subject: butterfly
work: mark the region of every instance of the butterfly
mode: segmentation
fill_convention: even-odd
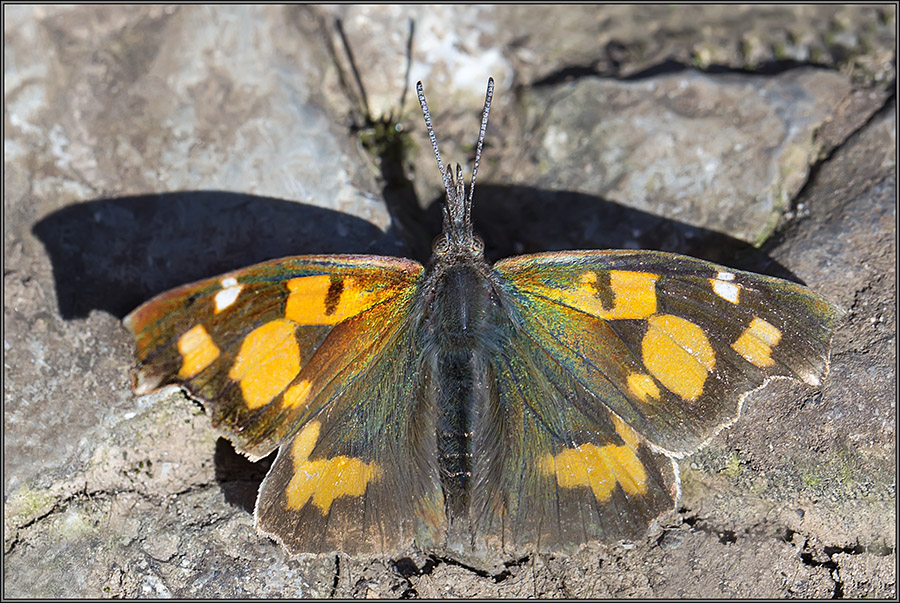
[[[495,84],[489,80],[470,183],[467,188],[460,167],[444,169],[421,82],[417,92],[445,190],[442,230],[427,267],[408,259],[367,255],[305,255],[266,262],[171,290],[141,305],[123,320],[136,338],[135,392],[141,395],[175,383],[206,408],[214,426],[251,460],[279,452],[259,490],[255,511],[256,527],[295,554],[339,551],[357,555],[395,555],[415,548],[463,553],[483,551],[566,551],[587,542],[637,538],[660,515],[672,510],[680,493],[677,459],[697,450],[738,417],[744,396],[774,377],[790,377],[817,387],[827,374],[830,340],[841,310],[802,285],[671,253],[622,250],[537,253],[486,263],[483,242],[473,231],[470,208]]]

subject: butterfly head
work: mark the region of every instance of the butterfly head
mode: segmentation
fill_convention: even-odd
[[[428,133],[445,188],[446,198],[443,208],[443,230],[433,244],[433,252],[440,257],[483,259],[484,244],[481,238],[473,232],[471,211],[474,189],[490,108],[494,85],[493,79],[489,78],[471,179],[467,193],[461,167],[457,163],[455,173],[445,168],[438,147],[421,81],[417,83],[417,92]]]

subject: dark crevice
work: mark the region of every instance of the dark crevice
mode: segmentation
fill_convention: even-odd
[[[418,593],[410,579],[415,576],[430,575],[439,562],[434,557],[429,557],[421,568],[410,558],[404,557],[394,561],[394,571],[400,575],[406,584],[405,588],[399,595],[399,599],[410,599],[419,597]]]
[[[804,549],[800,554],[800,558],[804,565],[815,568],[821,567],[827,569],[834,582],[834,591],[832,595],[832,599],[839,599],[843,598],[843,586],[836,562],[832,558],[829,553],[827,561],[817,561],[812,553],[805,544]],[[828,548],[835,548],[833,547],[825,547]]]
[[[689,509],[685,507],[681,507],[676,511],[683,516],[682,522],[691,528],[694,528],[700,520],[700,519],[697,515],[691,514]]]
[[[804,199],[818,180],[820,173],[836,155],[854,141],[872,124],[882,118],[887,114],[894,112],[894,105],[896,101],[896,94],[892,91],[884,100],[881,106],[857,127],[846,135],[840,143],[836,144],[810,166],[806,179],[803,185],[790,201],[791,205],[790,209],[794,209],[798,200]],[[771,249],[779,246],[792,227],[803,220],[802,218],[782,222],[776,230],[766,241],[762,248]],[[872,181],[870,188],[878,185],[883,179]],[[887,89],[893,90],[893,86]]]
[[[726,65],[715,64],[706,66],[702,71],[712,74],[735,74],[755,76],[774,76],[794,70],[804,68],[810,68],[836,71],[836,66],[812,62],[807,62],[792,60],[772,60],[757,64],[752,67],[737,67]]]
[[[801,68],[813,68],[835,71],[835,67],[831,65],[791,60],[775,60],[763,62],[750,67],[740,67],[724,64],[709,64],[702,68],[676,59],[667,59],[636,72],[625,75],[621,73],[621,54],[627,53],[611,42],[606,49],[605,57],[586,64],[574,64],[557,69],[531,84],[535,88],[548,87],[588,77],[599,77],[624,81],[638,81],[690,71],[715,75],[729,74],[768,77],[778,75]]]
[[[693,530],[715,536],[720,543],[728,545],[737,543],[739,533],[734,530],[718,527],[709,523],[705,520],[694,515],[684,516],[682,521]],[[740,535],[745,535],[750,534],[750,528],[745,528]],[[665,538],[665,532],[659,539],[658,544],[661,544]],[[679,513],[686,513],[687,509],[680,509]]]
[[[492,574],[482,569],[477,568],[452,558],[438,558],[444,563],[465,569],[481,577],[491,579],[495,584],[499,584],[512,575],[509,568],[513,567],[517,567],[520,561],[506,562],[502,565],[507,568],[496,574]],[[527,561],[528,557],[522,558]]]
[[[623,62],[628,58],[628,45],[612,39],[605,47],[602,56],[589,64],[571,65],[555,70],[541,79],[530,84],[534,87],[552,86],[557,84],[588,77],[616,77],[621,71]]]
[[[550,73],[531,84],[532,88],[550,87],[563,83],[588,77],[610,77],[610,75],[602,72],[593,64],[591,65],[575,65],[562,68]]]
[[[528,555],[526,555],[516,560],[505,562],[503,564],[506,569],[492,576],[493,580],[497,585],[513,575],[509,568],[517,568],[530,562],[532,558]]]
[[[823,549],[826,555],[830,557],[833,555],[842,553],[856,555],[866,552],[867,548],[859,544],[843,547],[833,546],[827,546]]]
[[[161,504],[160,499],[146,492],[136,489],[117,489],[110,491],[101,489],[90,491],[83,489],[53,502],[47,510],[31,518],[20,525],[10,528],[19,533],[32,527],[51,516],[67,512],[71,505],[79,503],[112,500],[124,494],[134,495],[157,504]],[[172,493],[171,496],[180,496],[194,491],[207,489],[212,484],[201,484],[188,487]],[[21,540],[17,534],[4,546],[4,554],[8,555],[13,552]]]
[[[789,60],[776,60],[763,62],[750,67],[740,67],[724,64],[711,64],[701,67],[670,59],[623,77],[621,81],[637,81],[689,71],[713,75],[737,75],[769,77],[778,75],[802,68],[812,68],[830,70],[835,69],[827,65]]]
[[[844,598],[843,583],[840,577],[840,568],[833,557],[838,554],[858,555],[868,553],[880,556],[888,556],[894,553],[894,548],[884,545],[867,546],[858,543],[853,545],[843,546],[826,546],[819,548],[810,547],[808,537],[790,528],[784,528],[778,536],[780,540],[799,549],[799,558],[804,565],[813,568],[825,568],[834,583],[834,590],[831,598],[838,599]],[[714,527],[695,515],[685,515],[682,522],[694,530],[717,536],[719,541],[724,544],[734,544],[737,540],[738,536],[735,531],[725,529],[721,530]],[[678,511],[683,514],[688,513],[687,509],[682,508]],[[745,529],[744,534],[750,534],[749,530]]]
[[[72,501],[72,497],[67,498],[67,499],[56,501],[43,513],[32,518],[21,525],[11,528],[17,531],[21,531],[29,528],[46,518],[52,515],[66,511],[70,502]],[[18,536],[10,545],[6,553],[11,553],[16,542],[18,542]]]
[[[843,140],[828,151],[823,157],[810,167],[810,172],[805,185],[798,193],[796,197],[799,198],[805,191],[823,165],[833,158],[836,154],[848,144],[856,140],[861,134],[865,130],[873,123],[889,114],[893,114],[894,110],[893,106],[896,100],[896,94],[893,90],[893,86],[885,88],[892,91],[886,96],[881,106],[856,128],[850,132]]]
[[[793,542],[793,537],[799,533],[789,528],[785,528],[782,538],[783,541],[789,544]]]
[[[834,582],[834,591],[831,598],[838,599],[844,598],[843,583],[840,577],[840,568],[833,557],[838,554],[858,555],[863,553],[882,554],[888,555],[893,553],[893,549],[889,547],[868,547],[858,543],[854,545],[842,546],[825,546],[820,549],[826,558],[822,561],[815,548],[810,547],[806,538],[802,536],[802,544],[793,542],[797,532],[787,527],[782,537],[785,542],[794,544],[801,549],[799,557],[804,565],[813,568],[825,568]]]
[[[482,578],[492,578],[493,576],[487,571],[469,565],[451,557],[445,557],[438,555],[431,555],[431,557],[435,562],[430,568],[429,573],[440,564],[445,564],[465,569]]]
[[[335,555],[334,568],[334,576],[331,591],[328,598],[332,599],[336,598],[340,580],[341,572],[340,555]]]
[[[488,579],[498,585],[513,575],[512,568],[516,568],[531,562],[531,556],[527,555],[514,560],[503,562],[504,569],[494,575],[489,572],[467,564],[451,557],[444,557],[439,555],[431,554],[421,568],[411,559],[407,557],[401,558],[394,562],[394,569],[403,579],[408,587],[398,596],[405,599],[418,597],[418,593],[409,578],[431,575],[438,566],[445,564],[460,567],[482,578]]]
[[[735,532],[731,530],[722,530],[719,534],[719,542],[723,544],[733,544],[737,541],[737,537]]]

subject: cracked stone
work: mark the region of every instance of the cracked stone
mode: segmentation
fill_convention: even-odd
[[[895,597],[896,122],[888,84],[896,79],[896,28],[891,6],[555,7],[5,6],[4,597]],[[132,344],[119,318],[153,294],[191,280],[273,257],[302,253],[427,254],[440,220],[432,204],[441,189],[413,97],[399,107],[406,64],[407,16],[417,17],[411,73],[423,75],[446,160],[465,162],[473,141],[487,67],[499,80],[475,206],[475,221],[493,257],[563,248],[643,247],[669,249],[784,276],[788,272],[851,311],[838,331],[831,376],[820,392],[798,386],[771,387],[746,405],[746,415],[707,449],[681,463],[685,481],[682,508],[671,522],[683,522],[628,545],[593,545],[572,556],[533,556],[503,577],[424,556],[400,568],[391,559],[289,558],[278,545],[255,533],[250,512],[263,471],[238,464],[195,405],[177,393],[138,400],[129,392]],[[374,118],[395,114],[414,153],[395,173],[416,175],[410,187],[383,184],[356,132],[363,123],[357,99],[342,86],[332,49],[338,17],[355,52]],[[673,142],[705,112],[719,115],[714,132],[696,128],[696,146],[678,145],[668,157],[654,146],[637,146],[633,134],[666,131],[667,121],[685,120]],[[755,195],[778,200],[737,228],[738,200]],[[730,150],[750,160],[738,170],[702,171]],[[682,149],[716,150],[690,170]],[[810,118],[791,113],[791,93]],[[763,250],[750,249],[746,241],[766,239]],[[718,194],[705,195],[698,182],[709,182]],[[665,190],[654,205],[643,192]]]

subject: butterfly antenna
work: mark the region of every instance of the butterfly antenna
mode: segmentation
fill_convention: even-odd
[[[494,80],[490,76],[488,82],[480,129],[477,143],[472,176],[470,184],[468,201],[466,205],[465,218],[466,222],[471,225],[470,215],[473,199],[476,178],[481,156],[492,99],[494,87]]]
[[[475,181],[482,151],[494,86],[493,78],[489,78],[474,162],[468,197],[461,167],[457,163],[455,173],[452,169],[446,169],[441,157],[421,81],[416,84],[417,93],[423,113],[427,130],[438,166],[441,173],[447,198],[443,211],[444,229],[444,242],[457,249],[475,249],[473,244],[477,238],[473,234],[471,218],[471,208]]]
[[[464,241],[470,240],[472,233],[472,226],[467,205],[462,202],[466,199],[465,188],[465,184],[460,164],[456,163],[456,178],[455,182],[456,188],[455,203],[450,208],[452,222],[457,228],[461,228],[464,235]]]
[[[418,98],[421,106],[425,121],[427,132],[432,145],[434,154],[440,171],[447,196],[447,203],[446,208],[450,206],[454,197],[454,193],[452,185],[452,177],[445,168],[440,154],[430,114],[424,94],[423,89],[422,82],[418,81],[416,86]],[[448,231],[450,218],[445,210],[444,221],[444,229]]]

